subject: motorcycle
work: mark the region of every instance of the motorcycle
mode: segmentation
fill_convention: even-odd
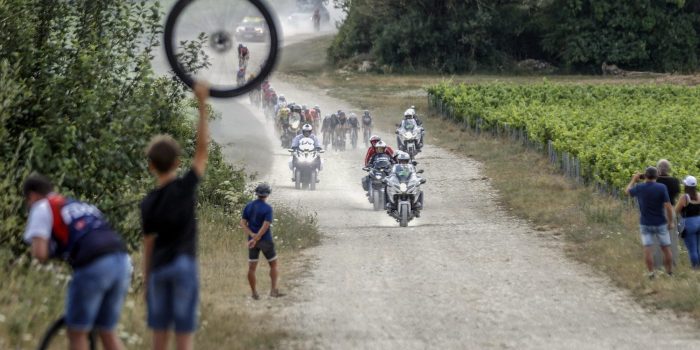
[[[362,169],[369,173],[368,178],[363,179],[365,188],[367,192],[369,202],[372,203],[375,211],[381,210],[385,208],[386,186],[384,183],[384,179],[391,173],[391,157],[385,154],[383,154],[376,157],[371,166]]]
[[[413,165],[402,164],[395,165],[391,174],[384,181],[386,186],[387,200],[387,213],[398,221],[401,227],[406,227],[409,221],[416,217],[420,217],[420,211],[423,206],[423,193],[420,189],[420,185],[425,183],[426,180],[416,175],[423,173],[423,170],[416,171]]]
[[[418,147],[420,140],[422,132],[422,128],[412,121],[405,121],[400,124],[397,124],[398,129],[396,130],[397,138],[397,142],[400,150],[408,153],[413,160],[420,151]]]
[[[292,141],[298,134],[300,130],[301,126],[301,116],[297,113],[291,113],[288,118],[288,122],[286,127],[280,138],[282,145],[282,147],[286,148],[290,146]]]
[[[291,149],[287,150],[292,154],[293,159],[289,165],[294,175],[295,189],[304,189],[315,190],[319,172],[322,168],[321,164],[320,153],[324,153],[323,149],[316,150],[313,139],[304,137],[300,140],[298,149]]]

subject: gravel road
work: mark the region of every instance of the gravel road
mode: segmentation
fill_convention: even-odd
[[[426,206],[422,216],[403,229],[383,212],[373,212],[360,187],[362,151],[328,152],[318,191],[294,191],[287,165],[288,153],[279,147],[270,123],[248,106],[246,101],[218,103],[224,118],[213,125],[214,138],[226,145],[235,136],[237,150],[231,153],[234,158],[254,160],[262,179],[272,183],[274,200],[317,212],[324,237],[320,246],[306,250],[302,259],[311,262],[311,270],[283,301],[263,300],[261,310],[274,313],[281,325],[299,335],[285,344],[285,348],[398,349],[449,348],[577,349],[700,348],[696,323],[665,312],[651,312],[633,301],[628,294],[613,286],[608,279],[565,257],[560,246],[550,238],[542,238],[525,222],[511,216],[496,203],[497,195],[483,176],[479,163],[430,145],[418,157],[426,179]],[[352,109],[347,103],[328,97],[320,90],[275,79],[273,85],[293,101],[321,105],[322,110]],[[395,143],[393,135],[384,134],[385,139]],[[241,135],[253,145],[239,141]]]

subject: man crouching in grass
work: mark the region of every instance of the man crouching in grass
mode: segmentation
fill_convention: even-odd
[[[260,252],[262,252],[270,265],[271,291],[269,296],[276,297],[280,297],[284,295],[277,290],[278,271],[277,266],[277,255],[275,251],[270,227],[273,219],[273,211],[271,206],[265,202],[271,193],[271,187],[264,183],[256,186],[255,193],[258,199],[247,204],[243,211],[240,225],[248,239],[247,244],[249,251],[249,262],[248,279],[251,289],[253,299],[258,300],[259,296],[256,287],[256,270]]]
[[[655,277],[653,260],[652,255],[652,247],[654,243],[653,236],[657,236],[662,251],[664,256],[664,265],[669,276],[672,276],[672,253],[670,248],[671,240],[669,232],[673,224],[673,208],[671,204],[669,195],[665,185],[656,182],[658,175],[658,170],[654,167],[648,167],[643,176],[640,174],[635,174],[632,178],[626,189],[626,193],[633,197],[637,198],[640,211],[640,226],[641,240],[644,247],[645,260],[648,271],[648,276],[651,280]],[[636,184],[641,179],[645,179],[645,183]]]

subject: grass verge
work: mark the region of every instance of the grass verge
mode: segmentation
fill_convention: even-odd
[[[485,173],[492,185],[500,194],[500,203],[516,215],[529,221],[538,234],[546,239],[561,240],[568,256],[585,263],[606,274],[617,285],[627,289],[642,303],[653,308],[668,309],[688,314],[700,321],[700,274],[690,271],[686,251],[681,246],[681,254],[674,278],[662,278],[651,281],[645,280],[642,250],[638,235],[638,215],[635,209],[618,200],[596,193],[594,189],[577,184],[561,175],[549,163],[545,155],[514,143],[509,139],[475,134],[435,115],[424,118],[427,132],[427,142],[477,160],[483,163]],[[392,130],[408,106],[415,105],[421,115],[426,115],[428,108],[424,87],[448,79],[458,82],[508,81],[522,83],[541,81],[544,77],[472,76],[449,77],[430,75],[393,75],[361,74],[333,71],[320,64],[315,70],[295,71],[282,69],[282,73],[325,90],[329,95],[346,100],[359,107],[370,109],[375,117],[376,126],[386,131]],[[549,76],[545,79],[575,83],[580,82],[621,83],[646,83],[660,81],[656,78],[615,78],[564,76]],[[310,55],[325,55],[324,43],[329,46],[330,40],[323,38],[312,43],[299,43],[295,49],[306,52]],[[688,80],[678,79],[661,82],[687,84]]]
[[[265,298],[254,305],[248,297],[249,288],[246,280],[247,264],[247,250],[244,245],[244,235],[238,227],[239,216],[226,214],[221,209],[203,205],[198,212],[199,226],[199,256],[201,288],[200,327],[196,335],[197,347],[203,349],[263,349],[276,348],[284,337],[293,336],[259,311],[272,301]],[[62,314],[64,295],[71,271],[62,264],[39,265],[25,261],[12,261],[10,252],[0,251],[0,349],[35,349],[40,337],[49,324]],[[287,287],[285,281],[294,277],[287,263],[300,249],[318,244],[319,240],[315,217],[301,215],[283,207],[276,206],[276,218],[273,226],[281,262],[282,289]],[[137,270],[123,312],[118,331],[128,348],[150,348],[150,340],[145,321],[145,308],[140,270],[140,254],[136,253],[131,255]],[[261,265],[258,272],[260,290],[265,291],[269,286],[266,266]],[[66,348],[65,342],[57,348]]]

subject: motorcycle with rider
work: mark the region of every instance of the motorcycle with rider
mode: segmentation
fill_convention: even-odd
[[[362,181],[363,188],[366,192],[369,202],[372,203],[375,211],[383,210],[385,207],[386,192],[385,194],[386,186],[384,183],[385,178],[390,175],[395,160],[386,152],[387,148],[386,143],[380,140],[374,145],[375,152],[367,163],[370,165],[363,168],[368,174]]]
[[[423,208],[424,193],[419,187],[427,181],[419,176],[424,170],[416,170],[414,164],[411,163],[410,155],[405,152],[401,152],[396,155],[397,164],[393,166],[391,174],[384,180],[386,195],[386,207],[387,213],[398,221],[401,227],[406,227],[409,221],[420,216],[421,211]]]
[[[289,152],[293,155],[289,162],[289,167],[293,174],[292,180],[295,184],[295,189],[303,189],[316,190],[316,185],[319,181],[318,176],[323,167],[323,163],[321,159],[320,154],[324,152],[318,139],[313,132],[313,128],[309,123],[302,126],[302,133],[296,136],[292,141]]]

